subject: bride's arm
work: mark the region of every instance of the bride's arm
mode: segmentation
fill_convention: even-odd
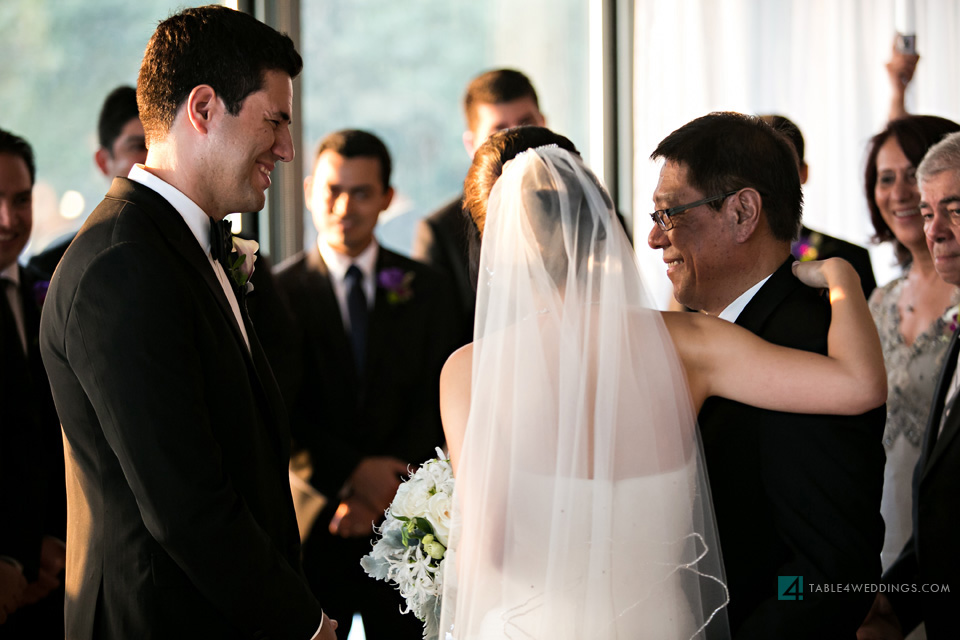
[[[666,322],[685,367],[694,401],[698,409],[708,396],[721,396],[758,407],[790,412],[856,415],[881,405],[886,399],[886,376],[880,342],[856,273],[844,260],[833,259],[820,262],[795,265],[794,271],[807,285],[828,287],[832,306],[827,356],[773,345],[737,325],[699,314],[665,313]]]
[[[458,467],[470,406],[472,365],[472,343],[457,350],[449,357],[442,370],[440,378],[440,404],[441,418],[452,467],[455,474]]]

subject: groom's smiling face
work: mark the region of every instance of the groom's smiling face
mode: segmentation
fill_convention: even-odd
[[[215,190],[212,200],[218,208],[225,209],[224,213],[260,211],[265,204],[265,192],[271,183],[270,175],[278,161],[290,162],[295,154],[290,130],[292,105],[292,80],[286,73],[278,71],[264,71],[263,89],[250,94],[244,99],[240,112],[235,116],[223,112],[220,124],[216,131],[215,154],[210,159],[211,175],[208,180],[208,188]]]

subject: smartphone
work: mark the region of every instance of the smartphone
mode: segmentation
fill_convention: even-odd
[[[906,35],[897,33],[896,48],[898,52],[912,55],[916,54],[916,35],[914,34]]]

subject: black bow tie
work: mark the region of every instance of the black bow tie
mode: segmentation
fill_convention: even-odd
[[[222,263],[226,262],[232,250],[232,234],[230,222],[225,219],[218,222],[210,219],[210,252],[213,259]]]

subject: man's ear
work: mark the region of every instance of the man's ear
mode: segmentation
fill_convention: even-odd
[[[384,200],[381,211],[386,210],[390,205],[394,196],[395,192],[393,186],[388,187],[384,195]]]
[[[736,226],[735,237],[738,242],[744,242],[750,239],[759,226],[762,213],[762,198],[758,191],[752,188],[744,188],[739,191],[728,200],[728,205],[733,207],[736,214]]]
[[[212,87],[208,85],[197,85],[190,93],[184,105],[186,116],[191,126],[198,132],[204,134],[208,133],[212,122],[223,110],[221,101]]]
[[[314,180],[312,175],[308,175],[304,180],[303,185],[304,190],[305,204],[308,210],[312,211],[312,200],[313,184]]]
[[[111,177],[107,164],[110,157],[110,152],[106,149],[101,147],[95,152],[94,159],[99,170],[107,177]]]
[[[473,132],[469,130],[465,130],[463,134],[462,138],[464,146],[468,154],[472,159],[475,154],[476,150],[475,144],[475,137]]]

